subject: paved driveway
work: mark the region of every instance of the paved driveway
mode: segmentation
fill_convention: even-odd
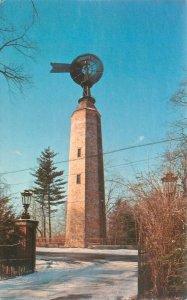
[[[117,251],[106,251],[106,253],[98,253],[96,249],[94,253],[69,253],[71,252],[63,253],[46,253],[38,252],[38,254],[42,259],[55,262],[59,262],[61,261],[66,262],[71,265],[72,264],[78,265],[85,264],[86,268],[80,268],[76,274],[75,269],[72,275],[67,273],[64,277],[65,283],[62,293],[60,297],[53,298],[54,300],[67,299],[123,299],[125,300],[137,294],[137,255],[128,253],[128,251],[120,251],[119,255]]]

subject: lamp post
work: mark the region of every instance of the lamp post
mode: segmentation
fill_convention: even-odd
[[[32,191],[28,190],[23,190],[25,191],[21,193],[22,199],[22,204],[24,208],[24,212],[22,214],[21,218],[24,219],[30,219],[30,214],[28,213],[28,209],[30,205],[31,201],[32,193]]]
[[[178,176],[174,176],[174,174],[170,171],[169,170],[166,174],[161,180],[163,184],[163,189],[166,196],[171,200],[175,194],[176,193],[176,189],[177,185]]]

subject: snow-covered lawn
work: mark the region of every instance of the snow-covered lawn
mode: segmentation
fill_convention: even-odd
[[[54,299],[60,297],[65,297],[63,299],[116,299],[122,299],[126,300],[137,294],[137,262],[129,262],[122,259],[121,255],[137,255],[137,250],[107,250],[85,249],[45,248],[37,248],[38,251],[47,252],[47,256],[38,256],[36,267],[37,272],[32,274],[18,277],[8,280],[0,281],[0,299],[18,299],[23,300]],[[67,262],[62,258],[65,257],[66,253],[83,253],[104,254],[115,255],[115,260],[103,259],[85,260],[74,260]],[[116,255],[120,255],[119,261]],[[57,256],[53,255],[58,252]]]

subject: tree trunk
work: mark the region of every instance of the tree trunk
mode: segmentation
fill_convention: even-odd
[[[44,238],[46,238],[46,220],[45,211],[43,211],[43,224],[44,228],[43,226],[44,232]]]
[[[53,237],[52,236],[51,231],[51,215],[50,202],[50,198],[48,193],[48,215],[49,229],[49,238]]]
[[[42,237],[46,238],[46,219],[44,205],[44,195],[43,197],[42,212]]]

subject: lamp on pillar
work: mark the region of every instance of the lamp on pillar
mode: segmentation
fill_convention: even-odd
[[[21,218],[24,219],[30,219],[30,214],[28,213],[28,209],[30,205],[31,201],[32,193],[32,191],[28,190],[23,190],[25,191],[21,193],[22,199],[22,204],[24,208],[24,212],[22,214]]]
[[[169,170],[166,174],[161,180],[163,184],[163,189],[166,196],[170,199],[172,199],[176,192],[176,191],[178,176],[174,176],[174,174],[170,171]]]

